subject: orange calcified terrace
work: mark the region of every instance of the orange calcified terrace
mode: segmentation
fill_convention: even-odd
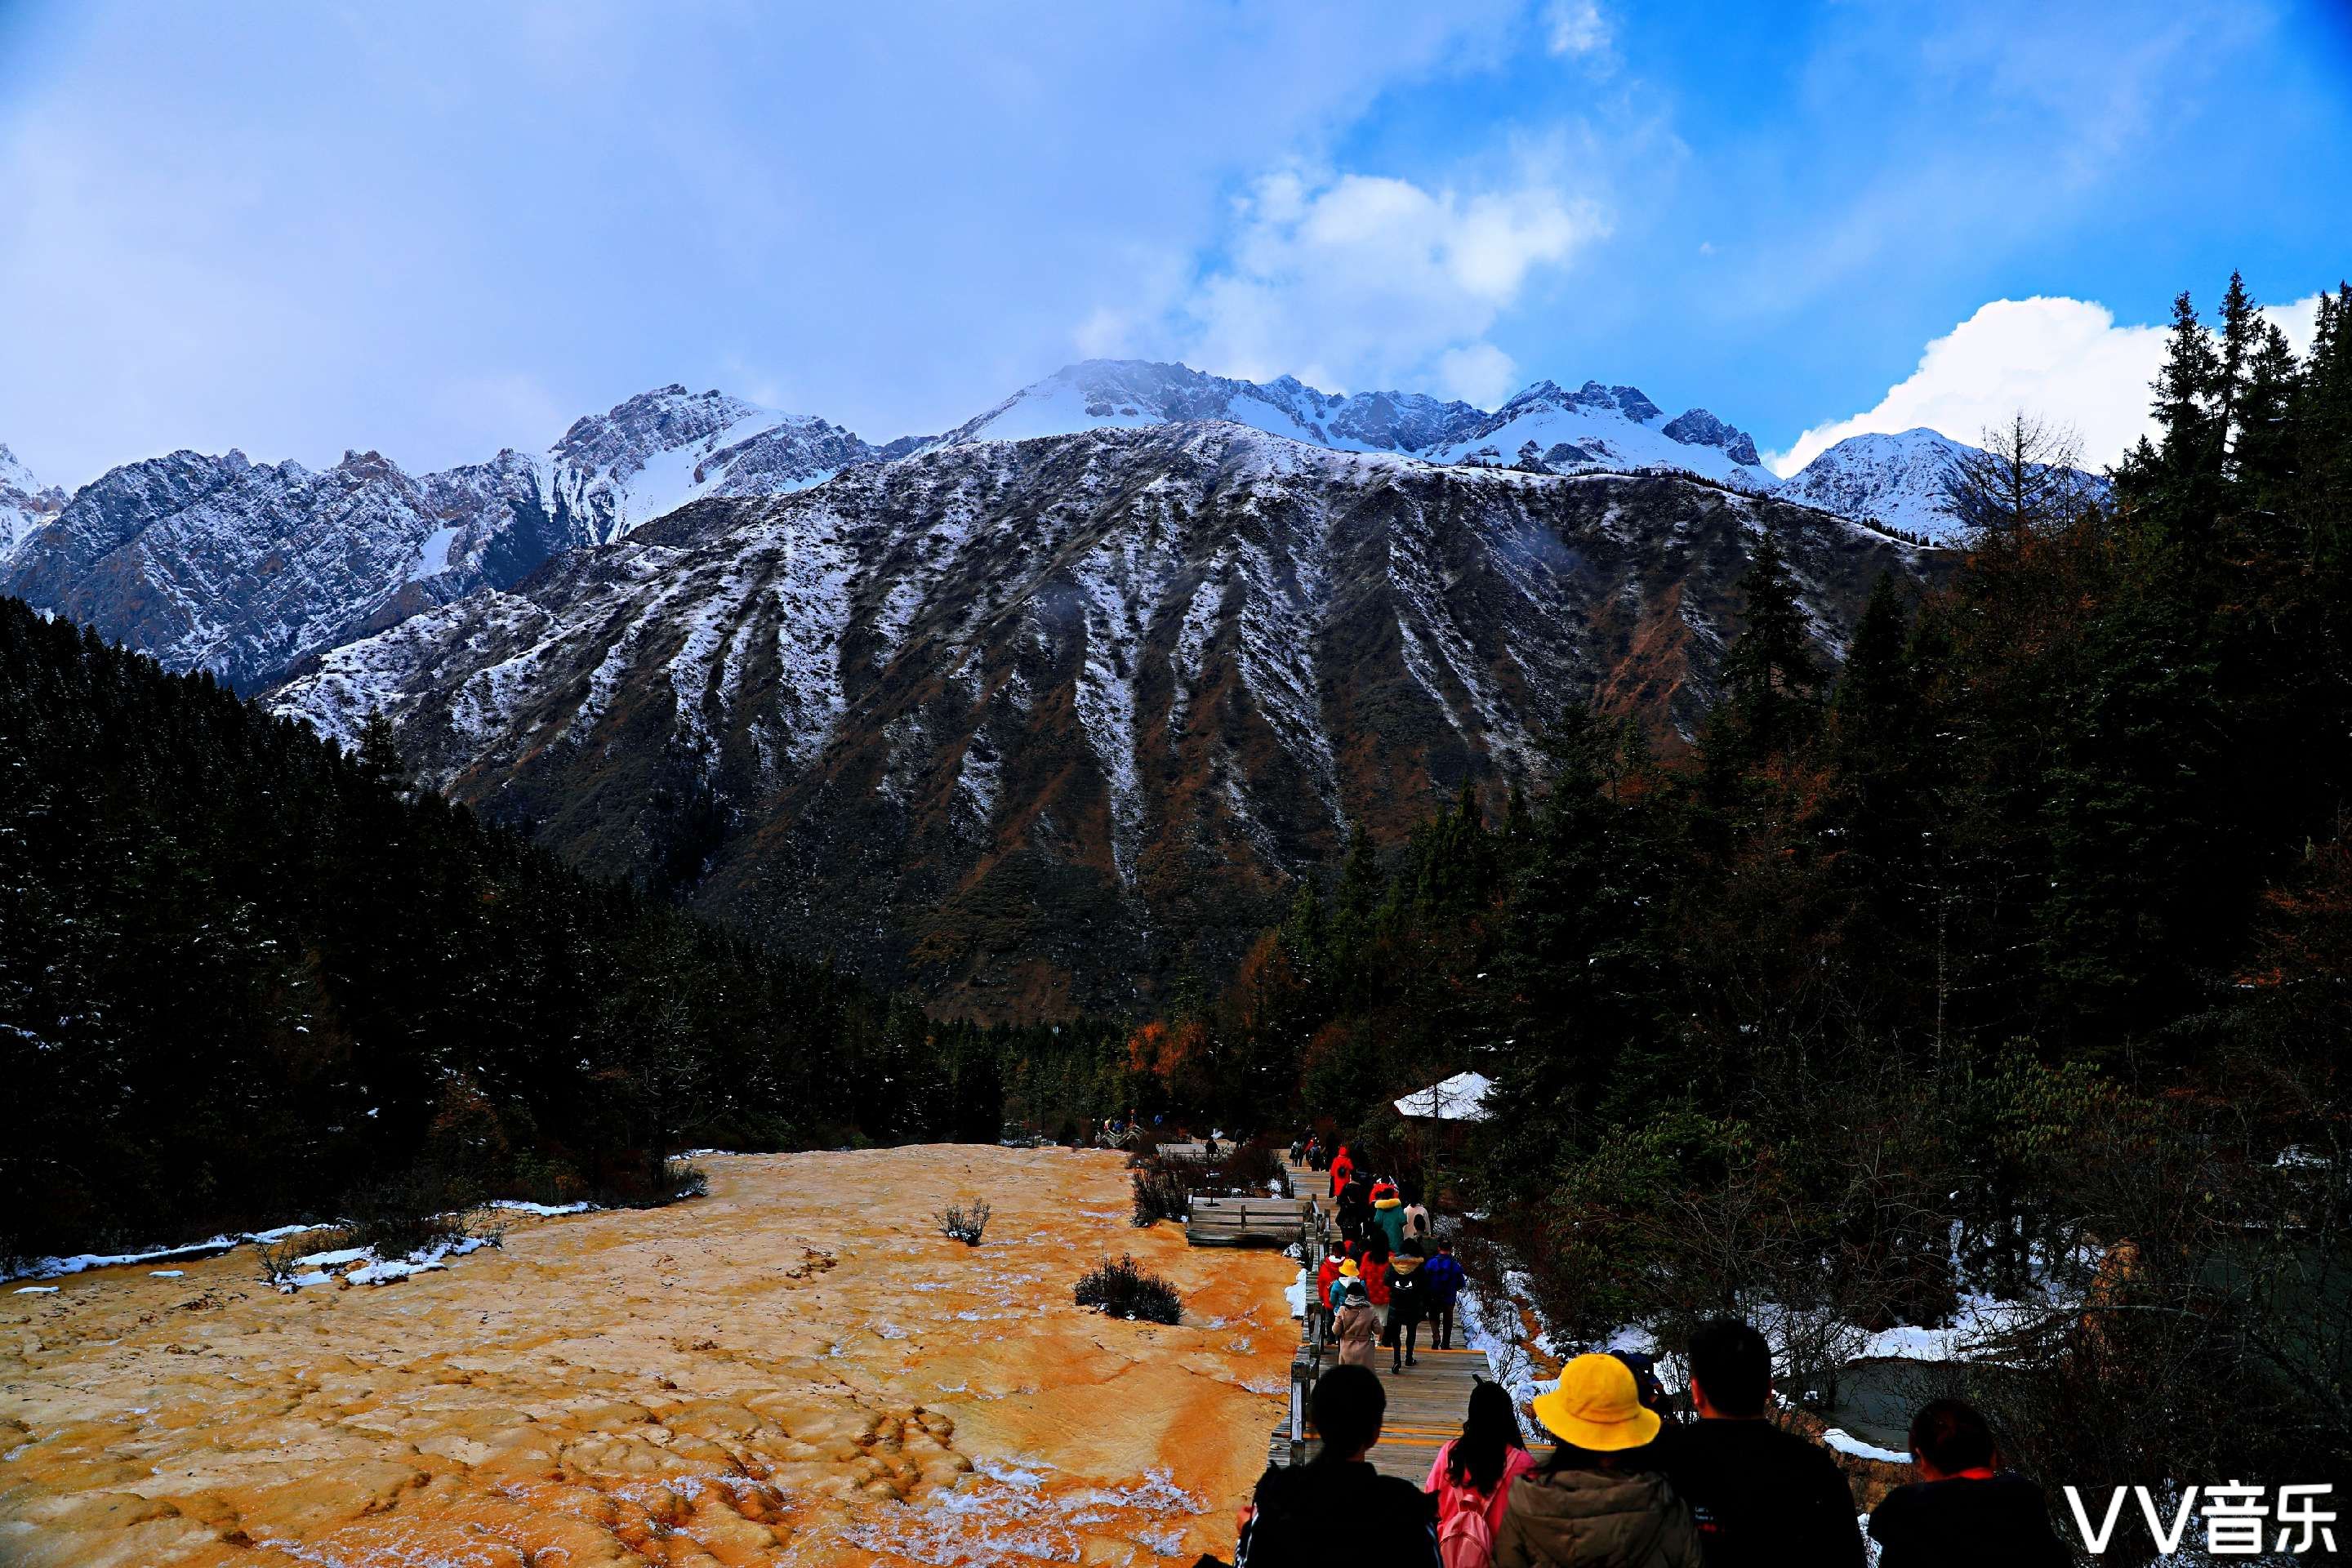
[[[709,1158],[710,1195],[667,1210],[521,1220],[495,1249],[392,1286],[270,1290],[249,1247],[155,1279],[143,1265],[65,1278],[57,1295],[0,1294],[0,1559],[14,1564],[312,1564],[574,1568],[593,1564],[1181,1563],[1233,1550],[1234,1511],[1262,1466],[1297,1338],[1282,1293],[1296,1267],[1274,1254],[1187,1249],[1180,1226],[1131,1229],[1124,1161],[1111,1153],[935,1145],[883,1151]],[[1187,1312],[1175,1328],[1107,1320],[1071,1304],[1078,1274],[1123,1249],[1180,1287]],[[972,1250],[937,1233],[932,1215],[957,1196],[985,1196],[995,1209],[983,1246]]]

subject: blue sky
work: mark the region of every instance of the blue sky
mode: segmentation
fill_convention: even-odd
[[[1538,377],[1634,383],[1671,410],[1702,404],[1799,458],[1844,430],[1937,422],[1958,437],[2018,402],[2077,424],[2095,461],[2136,429],[2154,334],[2179,287],[2210,299],[2234,265],[2283,316],[2352,268],[2352,8],[2339,4],[1648,6],[1601,0],[1454,0],[1454,4],[770,5],[0,4],[0,438],[43,477],[76,484],[112,463],[184,446],[320,463],[373,446],[416,471],[550,441],[572,417],[673,379],[835,419],[876,439],[947,427],[1065,362],[1090,353],[1144,354],[1256,377],[1287,371],[1337,391],[1398,384],[1491,401]]]

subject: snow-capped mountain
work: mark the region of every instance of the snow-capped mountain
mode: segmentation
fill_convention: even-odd
[[[173,668],[210,668],[237,685],[259,685],[305,657],[484,584],[514,581],[555,551],[583,542],[544,510],[535,466],[510,451],[488,463],[414,479],[376,453],[349,453],[333,468],[315,473],[296,463],[257,464],[236,450],[217,458],[185,451],[115,468],[83,489],[21,542],[5,574],[5,589],[148,651]]]
[[[1265,384],[1203,374],[1180,364],[1097,360],[1066,367],[941,437],[942,443],[1023,439],[1105,427],[1138,427],[1187,420],[1221,419],[1338,450],[1398,452],[1448,465],[1466,463],[1556,472],[1585,468],[1676,468],[1759,492],[1774,486],[1750,438],[1699,408],[1671,419],[1637,389],[1588,382],[1574,393],[1540,381],[1492,412],[1418,394],[1378,392],[1342,395],[1322,393],[1287,375]]]
[[[62,490],[55,487],[43,487],[5,446],[0,444],[0,569],[4,569],[26,537],[56,516],[68,500]]]
[[[820,482],[849,464],[875,460],[878,450],[845,430],[819,418],[780,414],[712,390],[695,395],[673,384],[630,398],[608,412],[579,419],[550,450],[545,466],[552,503],[569,511],[597,542],[610,542],[646,521],[706,496],[779,493]]]
[[[940,437],[940,443],[1025,439],[1107,427],[1137,427],[1194,420],[1226,420],[1334,450],[1422,452],[1444,447],[1480,426],[1489,416],[1467,403],[1445,402],[1420,394],[1370,393],[1341,396],[1319,392],[1287,375],[1264,384],[1200,373],[1180,363],[1094,360],[1065,367]]]
[[[171,668],[211,668],[243,689],[269,684],[305,659],[482,586],[508,587],[558,552],[617,538],[644,521],[704,495],[778,493],[816,483],[850,463],[875,460],[877,449],[823,419],[780,415],[713,392],[693,395],[673,384],[576,422],[543,458],[507,449],[488,462],[414,477],[375,452],[352,453],[317,474],[296,463],[257,464],[236,450],[217,458],[184,451],[114,468],[68,500],[52,490],[37,514],[0,488],[0,528],[11,529],[0,565],[0,587],[148,651]]]
[[[1865,520],[1938,543],[1958,543],[1962,530],[1945,504],[1947,479],[1959,459],[1979,450],[1928,428],[1917,427],[1897,434],[1868,433],[1848,437],[1822,452],[1779,487],[1780,496],[1859,520]],[[2097,476],[2077,470],[2077,481],[2085,495],[2104,502],[2109,486]]]
[[[1545,380],[1519,393],[1459,440],[1423,453],[1434,460],[1449,463],[1477,462],[1559,472],[1587,468],[1677,468],[1757,492],[1770,490],[1778,481],[1763,468],[1752,439],[1701,408],[1670,418],[1636,388],[1588,382],[1572,393]]]
[[[1666,739],[1693,732],[1709,701],[1755,531],[1781,532],[1825,653],[1833,656],[1879,573],[1934,574],[1942,558],[1820,512],[1673,476],[1559,476],[1335,450],[1222,421],[1103,428],[1023,442],[952,440],[781,497],[702,500],[609,545],[572,551],[511,589],[478,592],[328,654],[270,700],[346,739],[374,707],[394,717],[405,754],[432,781],[590,864],[678,888],[702,907],[961,1007],[996,1015],[1131,1002],[1130,978],[1219,972],[1259,929],[1294,875],[1336,858],[1352,819],[1394,835],[1465,780],[1526,777],[1541,726],[1589,693]]]

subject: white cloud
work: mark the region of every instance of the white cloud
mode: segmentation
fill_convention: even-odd
[[[1555,55],[1590,55],[1606,47],[1610,38],[1609,27],[1593,0],[1551,0],[1545,12],[1545,26],[1549,47]]]
[[[1447,351],[1437,361],[1438,391],[1444,395],[1466,401],[1483,407],[1494,407],[1519,387],[1517,364],[1511,356],[1491,343],[1483,342]]]
[[[1851,417],[1806,429],[1787,451],[1767,455],[1767,465],[1779,474],[1791,474],[1836,442],[1864,432],[1896,433],[1923,426],[1970,443],[2018,409],[2071,426],[2081,436],[2084,462],[2095,468],[2113,463],[2151,426],[2149,389],[2165,356],[2166,326],[2116,324],[2110,310],[2094,301],[2040,296],[1989,302],[1945,336],[1929,342],[1913,375],[1891,388],[1876,406]],[[2263,309],[2301,353],[2309,349],[2318,298],[2315,295],[2289,305]]]
[[[1353,174],[1318,176],[1293,170],[1267,175],[1236,204],[1236,229],[1223,261],[1202,277],[1184,303],[1186,361],[1207,369],[1259,379],[1289,372],[1333,391],[1425,374],[1494,395],[1497,375],[1508,379],[1510,362],[1485,335],[1538,271],[1563,264],[1607,227],[1596,209],[1540,178],[1479,191],[1431,190],[1400,179]]]

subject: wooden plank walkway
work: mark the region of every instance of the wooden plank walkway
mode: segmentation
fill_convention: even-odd
[[[1187,1205],[1187,1240],[1194,1246],[1260,1246],[1285,1247],[1303,1241],[1310,1226],[1310,1205],[1303,1199],[1269,1197],[1192,1197]]]
[[[1376,1365],[1389,1398],[1381,1437],[1368,1457],[1378,1471],[1422,1484],[1440,1446],[1458,1435],[1472,1387],[1489,1373],[1485,1352],[1459,1348],[1465,1330],[1455,1323],[1455,1350],[1435,1351],[1427,1344],[1429,1325],[1423,1325],[1423,1346],[1416,1353],[1417,1363],[1391,1374],[1388,1347],[1380,1347]],[[1285,1160],[1293,1192],[1312,1201],[1303,1247],[1310,1278],[1334,1239],[1328,1174]],[[1304,1336],[1293,1376],[1310,1383],[1333,1358],[1328,1347],[1318,1355],[1312,1335]],[[1276,1464],[1289,1464],[1294,1458],[1286,1416],[1271,1439],[1269,1458]],[[1311,1458],[1316,1447],[1310,1435],[1304,1456]]]

